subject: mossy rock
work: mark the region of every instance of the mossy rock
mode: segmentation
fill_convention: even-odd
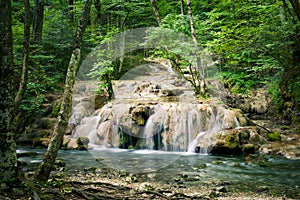
[[[66,164],[65,160],[62,158],[56,158],[55,163],[56,166],[59,167],[64,167]]]
[[[89,141],[90,143],[89,138],[85,137],[79,137],[77,140],[78,147],[79,146],[88,146]]]
[[[264,161],[266,160],[260,159],[257,161],[257,164],[261,167],[267,167],[267,163]]]
[[[239,133],[239,140],[241,144],[247,143],[250,137],[250,134],[248,130],[241,130]]]
[[[49,145],[50,139],[51,138],[37,137],[35,138],[34,138],[33,142],[33,146],[36,147],[47,147]]]
[[[287,130],[291,128],[288,126],[283,126],[282,125],[281,130]]]
[[[83,151],[87,150],[87,147],[84,145],[78,145],[78,150]]]
[[[271,132],[273,133],[268,133],[267,136],[267,140],[270,141],[281,141],[281,135],[277,132]]]
[[[236,139],[234,135],[226,135],[225,140],[224,146],[225,144],[225,146],[230,148],[231,149],[235,149],[237,148],[239,143]]]
[[[246,154],[254,154],[256,150],[256,148],[254,144],[247,144],[243,145],[243,152]]]

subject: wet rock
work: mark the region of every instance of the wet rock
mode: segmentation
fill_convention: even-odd
[[[34,138],[33,142],[33,146],[38,147],[48,147],[49,141],[50,143],[50,138],[46,138],[39,137],[35,138]]]
[[[65,160],[62,158],[56,158],[55,163],[56,166],[59,167],[64,167],[66,164]]]
[[[259,135],[256,128],[254,127],[244,127],[246,128],[232,129],[221,132],[217,135],[217,139],[216,143],[212,148],[211,153],[215,155],[233,155],[250,154],[254,153],[258,151],[263,139]]]
[[[240,94],[234,94],[232,93],[228,94],[227,98],[227,102],[231,107],[238,108],[247,113],[256,114],[263,114],[267,113],[269,108],[270,108],[271,102],[271,98],[269,93],[268,95],[268,91],[267,88],[263,87],[264,88],[256,88],[250,91],[250,95]]]
[[[150,107],[146,106],[137,106],[139,107],[132,108],[131,112],[130,113],[132,117],[133,120],[140,126],[144,126],[151,113]]]
[[[243,144],[243,148],[242,151],[246,154],[254,154],[257,150],[257,149],[254,144],[245,144],[244,146]]]
[[[170,96],[174,96],[174,95],[173,91],[167,89],[163,89],[162,91],[161,89],[160,96],[165,97]]]
[[[145,183],[141,183],[138,189],[140,191],[146,191],[153,190],[156,188],[154,186],[147,182],[143,182]]]
[[[83,145],[87,146],[89,142],[89,138],[85,137],[80,137],[78,138],[77,139],[77,144],[79,145]]]
[[[69,142],[67,144],[67,149],[69,149],[73,150],[78,148],[77,139],[75,138],[70,138]]]

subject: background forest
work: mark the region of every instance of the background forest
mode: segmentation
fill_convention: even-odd
[[[300,86],[299,73],[300,38],[299,33],[299,11],[287,1],[269,0],[245,1],[221,1],[208,0],[191,2],[194,18],[195,34],[200,46],[212,54],[218,64],[225,86],[229,87],[233,93],[248,93],[250,89],[259,86],[266,85],[272,96],[275,114],[280,114],[284,108],[284,101],[292,102],[291,110],[299,108],[300,99],[299,86]],[[77,22],[81,12],[83,4],[81,0],[57,1],[51,1],[35,0],[30,2],[30,8],[29,13],[25,13],[23,1],[13,1],[12,7],[15,69],[16,73],[16,87],[21,80],[24,32],[24,26],[30,26],[30,43],[28,61],[28,81],[26,94],[20,108],[27,116],[35,115],[43,109],[42,105],[46,100],[47,93],[62,91],[68,65],[72,50],[72,44]],[[157,22],[150,1],[145,0],[133,1],[116,1],[94,0],[87,29],[83,39],[83,59],[95,47],[115,34],[135,28],[157,26]],[[156,0],[156,5],[161,21],[161,27],[171,29],[187,35],[191,36],[189,19],[185,2],[181,6],[180,1]],[[145,52],[136,52],[132,55],[125,55],[124,66],[120,72],[116,66],[112,76],[117,80],[123,74],[138,63],[142,62]],[[156,51],[149,51],[147,57],[152,55],[169,58],[167,54]],[[119,66],[119,59],[114,65]]]

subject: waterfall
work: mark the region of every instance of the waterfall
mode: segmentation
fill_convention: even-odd
[[[223,104],[198,103],[195,95],[192,91],[192,87],[190,83],[170,71],[173,71],[171,67],[151,65],[146,67],[147,74],[137,76],[133,74],[126,75],[127,79],[116,81],[114,87],[115,99],[108,103],[91,115],[85,114],[81,119],[80,123],[76,125],[71,137],[88,137],[90,141],[90,147],[96,146],[109,148],[142,149],[166,151],[189,152],[201,151],[203,153],[208,153],[210,149],[214,144],[217,134],[221,134],[223,129],[228,129],[241,126],[240,125],[235,112],[226,108]],[[90,113],[91,108],[91,104],[83,104],[78,101],[73,107],[73,118],[78,120],[77,116],[81,116],[82,107],[86,105]]]
[[[118,103],[116,104],[112,103],[107,106],[104,106],[96,116],[83,118],[81,124],[77,126],[74,132],[74,137],[87,136],[90,140],[91,145],[98,145],[104,147],[143,149],[168,151],[189,152],[201,151],[208,154],[210,148],[214,145],[215,136],[225,128],[236,128],[236,124],[235,115],[231,120],[232,114],[228,110],[221,106],[212,106],[205,104],[190,104],[167,102],[161,102],[155,105],[123,104]],[[139,125],[133,117],[133,110],[141,110],[140,116],[146,115],[143,110],[144,107],[149,107],[151,115],[145,121],[144,125]],[[86,130],[84,133],[82,130]]]

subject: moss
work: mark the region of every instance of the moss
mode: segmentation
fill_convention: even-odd
[[[82,146],[83,145],[87,146],[89,142],[89,139],[86,137],[79,137],[77,140],[77,142],[78,146]]]
[[[291,127],[287,126],[283,126],[282,125],[281,130],[287,130]]]
[[[257,164],[261,167],[267,167],[267,166],[266,162],[262,159],[259,159],[257,162]]]
[[[254,154],[255,152],[255,145],[251,144],[245,144],[243,147],[243,152],[246,154]]]
[[[53,108],[52,111],[51,115],[54,117],[57,117],[60,110],[61,105],[61,101],[60,101],[56,103]]]
[[[65,160],[62,158],[57,158],[55,161],[55,165],[59,167],[64,167],[66,164]]]
[[[235,138],[233,138],[235,137],[231,135],[227,135],[225,139],[225,146],[229,147],[230,149],[234,149],[238,147],[238,144]]]
[[[222,137],[222,133],[220,132],[219,131],[216,135],[217,140],[218,139],[221,139]]]
[[[268,133],[267,136],[267,140],[270,141],[281,141],[281,137],[279,133],[277,132],[271,132],[273,133]]]
[[[86,146],[84,145],[78,145],[78,150],[83,151],[87,150]]]
[[[77,140],[78,150],[87,150],[88,144],[89,142],[89,138],[85,137],[79,137]]]

